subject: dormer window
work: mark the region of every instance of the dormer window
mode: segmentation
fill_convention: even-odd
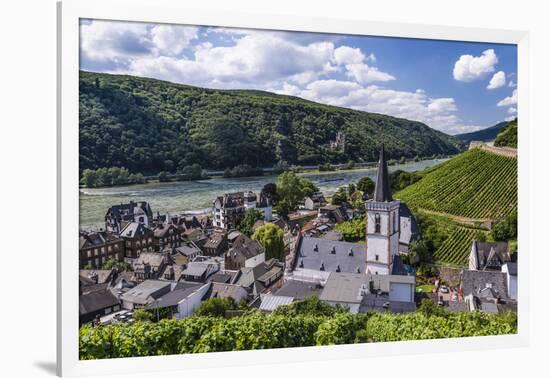
[[[316,253],[317,252],[319,251],[318,246],[319,245],[315,244],[313,249]]]
[[[354,253],[352,248],[350,248],[348,254],[348,256],[354,256]]]
[[[325,267],[323,261],[320,266],[320,270],[323,271],[325,270]]]
[[[331,250],[331,254],[336,254],[336,250],[335,246],[332,246]]]

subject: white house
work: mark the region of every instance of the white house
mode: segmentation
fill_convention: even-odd
[[[246,210],[251,209],[256,209],[261,212],[265,221],[270,221],[273,219],[272,210],[272,204],[268,198],[260,194],[259,198],[254,192],[249,191],[245,192],[227,193],[222,196],[217,197],[213,202],[213,226],[228,229],[234,229],[240,221],[245,215]]]
[[[163,308],[172,308],[175,319],[182,319],[192,315],[199,306],[206,295],[212,284],[210,282],[205,284],[187,284],[179,289],[177,284],[173,291],[170,292],[150,303],[145,307],[150,310],[155,310]]]
[[[502,266],[502,272],[506,274],[507,289],[508,297],[512,299],[517,300],[517,263],[508,262]]]

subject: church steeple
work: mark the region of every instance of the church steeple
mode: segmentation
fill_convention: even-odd
[[[390,184],[384,146],[382,143],[379,160],[376,182],[375,187],[374,197],[374,201],[379,202],[390,202],[394,199],[392,199]]]

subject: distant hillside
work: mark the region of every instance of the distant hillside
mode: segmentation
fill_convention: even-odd
[[[497,135],[494,145],[500,147],[508,147],[517,148],[517,118],[512,121],[508,123],[506,127]]]
[[[480,130],[474,132],[455,135],[456,138],[460,140],[466,144],[468,144],[472,141],[483,141],[485,142],[494,140],[499,132],[509,123],[505,122],[502,122],[493,126]]]
[[[455,138],[430,128],[423,123],[381,115],[324,105],[294,97],[277,95],[269,92],[238,90],[211,90],[138,77],[80,72],[80,168],[124,167],[135,173],[155,174],[161,171],[174,172],[192,164],[200,164],[202,168],[223,169],[245,164],[255,167],[270,167],[280,160],[299,165],[368,161],[376,160],[378,148],[383,140],[390,158],[408,158],[455,154],[460,150],[460,142]],[[336,140],[339,131],[342,142],[331,148],[330,143]]]
[[[430,168],[423,172],[423,178],[394,195],[404,201],[410,206],[440,213],[445,213],[455,217],[463,217],[479,219],[500,219],[517,209],[517,160],[476,149],[465,152],[445,162]]]

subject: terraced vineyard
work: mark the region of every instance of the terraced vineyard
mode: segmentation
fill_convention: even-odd
[[[445,241],[435,252],[433,256],[436,263],[447,265],[462,266],[467,264],[471,246],[473,240],[479,238],[479,234],[485,232],[480,230],[462,227],[457,227],[449,236]]]
[[[466,218],[479,219],[498,219],[502,218],[517,208],[517,160],[476,149],[465,152],[423,173],[424,178],[394,195],[404,201],[410,206]]]

